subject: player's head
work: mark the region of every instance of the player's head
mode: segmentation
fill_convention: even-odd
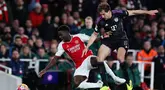
[[[63,40],[64,41],[68,41],[68,40],[70,36],[70,32],[69,34],[70,28],[66,25],[62,25],[58,28],[58,32],[59,38]]]
[[[107,19],[111,18],[112,14],[111,13],[111,9],[108,3],[104,2],[102,3],[100,3],[98,7],[98,10],[99,14],[103,17],[101,18]]]

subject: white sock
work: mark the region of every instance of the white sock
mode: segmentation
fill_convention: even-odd
[[[104,63],[104,66],[107,73],[114,79],[116,76],[113,72],[109,67],[106,62],[107,61],[102,62]]]
[[[117,84],[124,83],[126,82],[126,80],[122,78],[117,77],[109,67],[106,62],[107,61],[102,62],[104,63],[104,66],[107,73],[112,77],[114,81],[116,81]]]
[[[77,87],[83,89],[96,88],[101,88],[103,86],[103,82],[99,80],[97,83],[95,83],[85,82],[88,80],[84,80],[86,81],[81,82],[79,86]]]

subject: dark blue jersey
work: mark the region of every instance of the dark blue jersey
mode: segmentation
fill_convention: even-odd
[[[128,16],[128,12],[124,10],[112,10],[112,17],[110,19],[106,20],[102,18],[101,17],[95,28],[95,32],[100,33],[102,38],[102,39],[107,38],[111,39],[111,40],[126,39],[127,39],[127,36],[123,26],[123,18],[127,16]]]

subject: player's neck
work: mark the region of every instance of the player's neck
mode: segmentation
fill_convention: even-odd
[[[70,42],[72,38],[72,36],[70,34],[68,37],[64,42]]]
[[[108,18],[109,19],[113,18],[112,17],[112,13],[110,11],[110,14]]]

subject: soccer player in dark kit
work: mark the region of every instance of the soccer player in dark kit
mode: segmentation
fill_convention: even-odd
[[[123,19],[128,16],[137,15],[143,14],[154,15],[159,12],[156,10],[122,10],[111,10],[111,9],[108,3],[100,3],[98,7],[98,11],[101,16],[100,19],[97,24],[95,28],[95,31],[91,36],[89,40],[86,48],[84,49],[83,54],[84,56],[88,50],[88,49],[95,40],[96,39],[98,34],[100,33],[101,35],[101,40],[102,44],[99,49],[98,52],[98,61],[103,62],[101,61],[105,60],[108,55],[110,55],[111,51],[115,50],[116,48],[117,52],[117,58],[120,62],[122,67],[124,61],[126,52],[129,47],[128,40],[126,33],[124,30],[123,25]]]

